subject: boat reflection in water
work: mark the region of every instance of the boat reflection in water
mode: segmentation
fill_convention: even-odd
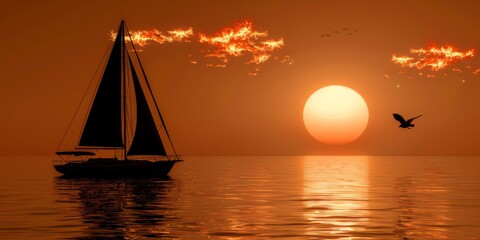
[[[55,179],[55,187],[58,197],[57,202],[65,204],[73,204],[71,207],[77,210],[72,213],[79,213],[80,216],[65,216],[65,221],[72,221],[72,218],[78,218],[79,229],[82,229],[83,235],[73,237],[73,239],[131,239],[148,237],[153,238],[170,238],[174,237],[165,230],[165,221],[172,217],[175,212],[174,205],[163,202],[175,182],[169,178],[155,179],[136,179],[132,178],[118,179],[101,179],[71,178],[59,177]]]

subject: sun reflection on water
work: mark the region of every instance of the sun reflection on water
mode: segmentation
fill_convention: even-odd
[[[368,191],[369,187],[368,176],[368,157],[304,157],[304,184],[303,189],[304,217],[309,223],[306,229],[306,235],[330,237],[334,236],[338,239],[353,239],[350,237],[356,233],[364,231],[369,222],[368,197]]]

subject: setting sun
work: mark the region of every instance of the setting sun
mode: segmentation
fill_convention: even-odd
[[[329,144],[345,144],[356,140],[364,131],[367,125],[369,116],[367,105],[362,96],[352,89],[344,86],[336,85],[331,85],[318,90],[311,95],[307,101],[304,107],[303,117],[305,126],[309,133],[316,139],[321,142]]]

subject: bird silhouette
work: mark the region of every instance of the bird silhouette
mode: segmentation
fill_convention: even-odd
[[[410,129],[410,127],[414,127],[415,125],[416,124],[412,124],[412,121],[422,116],[423,115],[420,115],[416,117],[406,120],[399,114],[395,113],[393,113],[393,117],[400,123],[399,127],[402,128],[406,128]]]

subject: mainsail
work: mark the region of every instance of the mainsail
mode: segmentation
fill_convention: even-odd
[[[92,105],[79,142],[79,146],[98,147],[123,147],[122,132],[122,73],[123,31],[123,21],[120,27],[114,44],[95,97]]]

